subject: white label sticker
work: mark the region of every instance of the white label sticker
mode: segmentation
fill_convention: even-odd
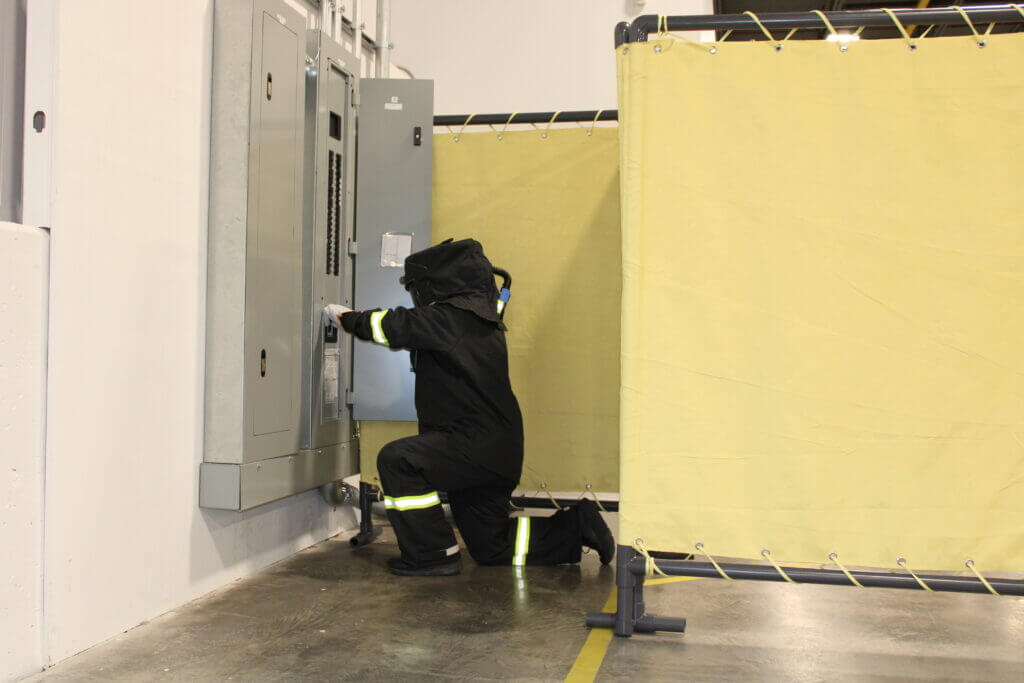
[[[381,267],[403,267],[405,258],[411,254],[412,249],[413,233],[389,233],[382,234],[380,263]]]
[[[404,108],[402,103],[389,102],[384,104],[385,110],[400,111]]]
[[[338,420],[339,378],[339,372],[340,352],[336,346],[332,345],[325,348],[323,359],[322,394],[322,423]]]

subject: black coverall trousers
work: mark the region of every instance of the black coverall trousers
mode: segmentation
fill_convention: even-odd
[[[480,565],[548,565],[579,562],[581,557],[581,533],[578,512],[574,508],[561,511],[550,517],[509,517],[509,498],[517,483],[483,468],[453,444],[454,436],[445,432],[430,432],[388,443],[380,452],[377,463],[389,519],[396,533],[403,559],[418,566],[428,566],[449,561],[460,552],[453,530],[445,518],[438,493],[447,492],[453,515],[471,556]]]

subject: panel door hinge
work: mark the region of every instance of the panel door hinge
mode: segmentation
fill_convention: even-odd
[[[350,100],[353,108],[358,108],[360,103],[359,92],[358,88],[353,88],[351,92],[351,96]]]
[[[355,406],[356,395],[354,391],[350,389],[345,390],[345,404],[351,406]]]
[[[350,238],[348,241],[348,254],[353,256],[358,254],[358,243],[354,240]]]

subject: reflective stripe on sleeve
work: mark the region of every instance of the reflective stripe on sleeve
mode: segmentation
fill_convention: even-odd
[[[370,321],[371,329],[374,343],[389,346],[389,341],[383,330],[382,323],[384,318],[389,312],[388,311],[375,311],[370,314]]]
[[[385,505],[387,509],[401,511],[424,509],[441,504],[439,493],[435,492],[413,496],[409,496],[394,498],[385,495]]]
[[[515,544],[515,552],[513,562],[513,566],[524,566],[529,548],[530,530],[530,517],[519,517],[517,520],[517,530]]]
[[[498,314],[501,314],[505,307],[505,302],[500,300],[499,300],[497,304],[497,310]]]

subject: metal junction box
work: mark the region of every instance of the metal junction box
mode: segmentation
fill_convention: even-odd
[[[363,79],[360,84],[360,98],[358,134],[357,207],[356,308],[360,310],[412,305],[411,298],[398,281],[404,271],[404,257],[431,244],[433,80]],[[411,370],[409,353],[366,343],[356,344],[354,355],[354,418],[361,420],[415,420],[414,391],[415,377]]]
[[[217,0],[214,12],[214,55],[211,136],[206,362],[205,451],[200,480],[200,505],[240,511],[345,477],[354,471],[346,406],[338,401],[349,373],[346,348],[324,341],[318,316],[324,302],[339,303],[352,294],[348,267],[328,253],[351,227],[350,169],[353,117],[351,106],[356,84],[337,45],[306,54],[311,41],[304,18],[282,0]],[[320,72],[331,72],[331,63],[338,65],[336,80],[324,82]],[[331,110],[340,116],[340,138],[332,120]]]

